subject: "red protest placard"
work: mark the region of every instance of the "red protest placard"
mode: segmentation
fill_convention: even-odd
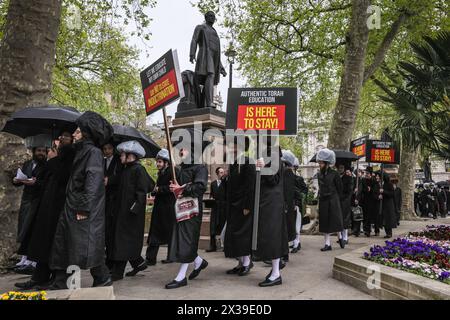
[[[285,130],[285,113],[286,105],[238,105],[237,125],[237,129],[248,130]]]

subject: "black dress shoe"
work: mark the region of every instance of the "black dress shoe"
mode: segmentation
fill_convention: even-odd
[[[14,269],[14,272],[18,274],[29,275],[33,275],[33,273],[35,269],[36,268],[31,265],[28,265],[24,266],[18,267]]]
[[[241,270],[243,267],[241,266],[237,266],[239,267],[233,267],[235,268],[226,271],[226,274],[230,274],[230,275],[234,274],[238,274]]]
[[[152,266],[156,265],[157,261],[156,263],[156,260],[146,260],[147,267],[148,266]]]
[[[339,244],[342,249],[346,248],[345,247],[345,240],[341,239],[339,239]]]
[[[271,280],[268,278],[264,280],[265,281],[259,283],[259,286],[262,287],[267,287],[271,286],[280,285],[282,284],[282,279],[280,275],[277,279]]]
[[[101,287],[112,286],[113,282],[111,277],[108,276],[106,279],[98,281],[96,280],[94,280],[92,287]]]
[[[16,287],[23,290],[29,290],[34,288],[38,286],[39,284],[39,283],[35,281],[30,279],[29,281],[23,282],[15,283],[15,287]]]
[[[293,254],[294,254],[300,251],[301,248],[300,243],[298,246],[292,249],[290,253]]]
[[[169,259],[164,259],[166,260],[161,260],[162,265],[163,264],[167,264],[172,263],[174,262]]]
[[[194,279],[200,274],[201,270],[205,269],[208,265],[208,263],[204,258],[199,268],[193,270],[189,276],[189,280],[193,280]]]
[[[327,251],[331,251],[332,249],[332,247],[328,245],[325,245],[324,247],[320,249],[322,252]]]
[[[148,267],[145,261],[138,266],[132,270],[128,272],[125,274],[127,277],[131,277],[136,275],[139,272],[144,270]]]
[[[173,289],[185,286],[187,285],[187,281],[186,276],[183,280],[179,281],[174,280],[171,282],[165,285],[165,288],[168,289]]]
[[[240,276],[244,276],[248,274],[253,267],[254,266],[252,262],[249,262],[251,263],[247,266],[242,266],[242,267],[239,272],[238,275]]]
[[[208,248],[210,249],[206,249],[205,252],[216,252],[217,250],[217,248]]]
[[[123,276],[121,275],[112,274],[111,277],[111,279],[113,282],[122,280],[123,278]]]
[[[393,236],[388,234],[383,237],[386,239],[390,238]]]
[[[364,233],[366,237],[370,237],[370,233],[364,232],[366,233]]]

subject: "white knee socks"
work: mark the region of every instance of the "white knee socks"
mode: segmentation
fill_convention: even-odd
[[[197,256],[194,261],[194,269],[198,269],[201,265],[203,261],[203,259],[199,256]]]
[[[175,280],[179,282],[179,281],[183,280],[186,276],[186,274],[189,264],[187,263],[182,263],[180,266],[179,272]]]
[[[325,241],[325,245],[330,246],[331,246],[330,234],[326,233],[325,235],[324,233]]]
[[[272,262],[272,272],[269,278],[269,280],[273,281],[279,277],[280,277],[280,271],[279,266],[280,262],[280,258],[276,259],[273,259]]]
[[[342,233],[342,237],[344,241],[348,241],[348,229],[344,229]]]
[[[242,259],[242,266],[246,267],[250,265],[250,256],[243,256]]]

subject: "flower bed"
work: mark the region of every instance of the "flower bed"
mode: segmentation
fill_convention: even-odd
[[[384,246],[376,245],[370,248],[370,252],[364,252],[364,258],[378,263],[413,273],[450,284],[450,226],[441,225],[439,226],[427,226],[426,229],[419,232],[410,232],[407,236],[396,239],[392,241],[386,241]]]
[[[35,292],[30,292],[28,293],[11,291],[10,292],[4,293],[0,295],[0,300],[47,300],[46,293],[45,291]]]

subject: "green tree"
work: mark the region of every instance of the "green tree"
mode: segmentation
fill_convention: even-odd
[[[391,68],[395,67],[399,59],[406,59],[409,53],[408,42],[419,39],[426,33],[435,34],[441,28],[448,28],[450,22],[448,14],[450,4],[446,0],[352,1],[348,0],[334,1],[311,1],[295,0],[291,1],[271,0],[252,1],[218,0],[200,0],[195,3],[203,11],[211,8],[222,15],[223,26],[230,29],[228,36],[237,49],[240,68],[243,75],[247,77],[250,85],[260,86],[281,85],[297,86],[302,90],[303,108],[301,116],[307,118],[314,118],[317,113],[325,113],[331,123],[329,147],[346,148],[354,132],[369,131],[379,130],[380,114],[387,108],[378,100],[379,89],[370,81],[372,77],[384,77],[380,72],[380,66],[385,65]],[[368,5],[378,5],[381,10],[381,29],[368,30],[366,23],[368,18],[367,9]],[[361,106],[367,118],[356,117]],[[355,123],[361,125],[355,131]],[[388,118],[383,115],[383,122]]]
[[[374,80],[385,92],[384,100],[393,106],[396,114],[391,127],[395,128],[391,133],[401,142],[402,152],[401,163],[399,168],[400,184],[405,198],[402,207],[403,218],[408,218],[414,215],[414,207],[413,198],[415,167],[418,152],[435,155],[450,160],[450,102],[448,95],[450,88],[450,32],[444,32],[433,38],[427,36],[422,43],[415,43],[411,44],[415,60],[399,62],[399,69],[390,78],[391,82],[387,84]]]
[[[91,109],[101,113],[111,120],[128,124],[142,125],[145,120],[145,114],[137,108],[142,102],[138,100],[139,92],[138,73],[135,66],[137,51],[127,45],[122,30],[114,26],[134,23],[134,34],[145,40],[151,35],[148,29],[151,19],[144,13],[144,9],[155,4],[154,0],[9,0],[0,2],[0,128],[12,113],[30,105],[41,105],[55,102],[74,106],[82,110]],[[20,195],[11,183],[14,172],[23,160],[25,151],[22,140],[0,133],[0,149],[9,156],[0,158],[0,262],[1,265],[15,250],[15,231]]]

